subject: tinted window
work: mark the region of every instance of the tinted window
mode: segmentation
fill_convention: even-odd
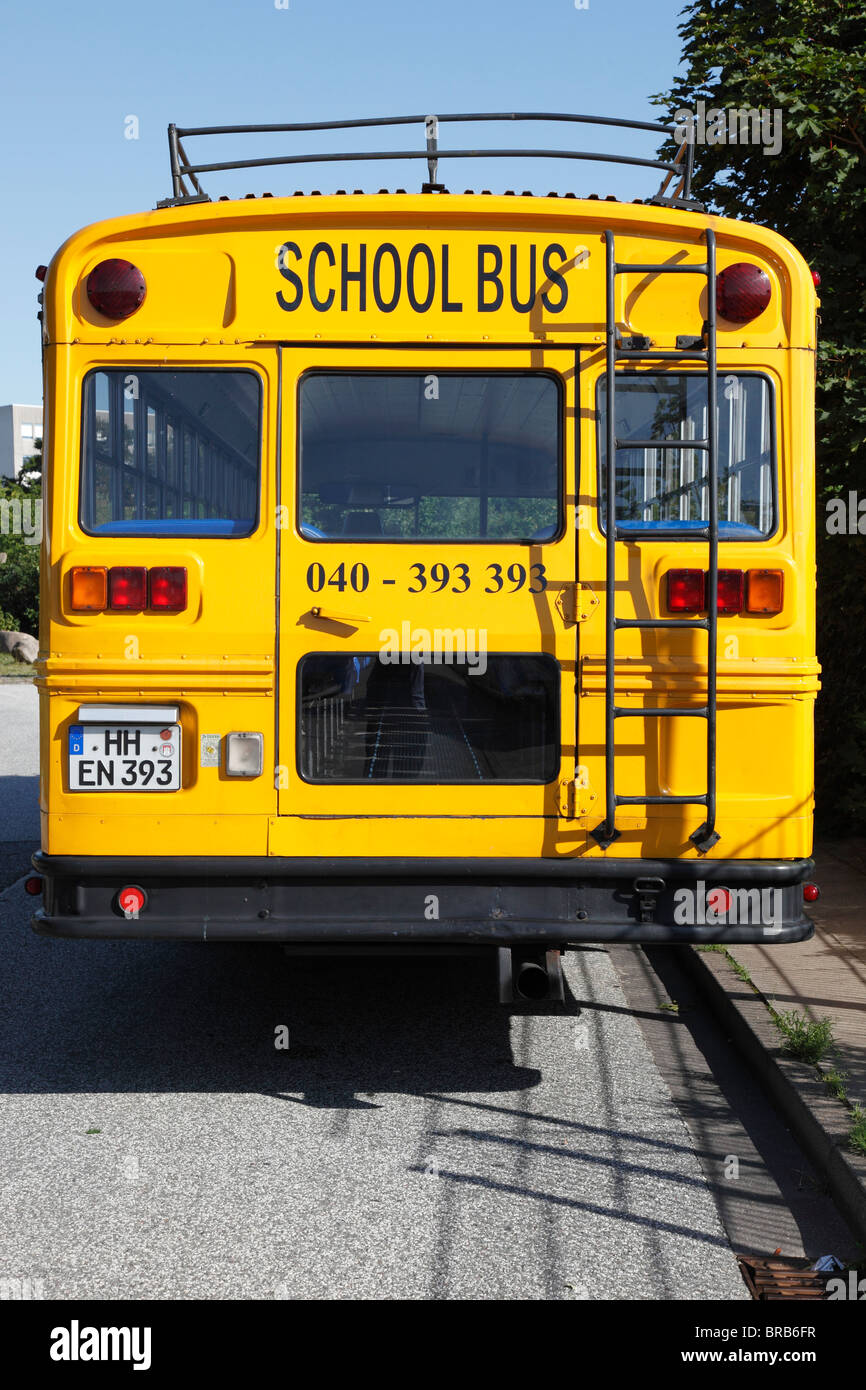
[[[547,782],[556,777],[559,765],[559,667],[551,657],[534,655],[490,655],[470,652],[468,660],[447,663],[429,656],[422,662],[412,661],[408,653],[395,653],[390,661],[377,654],[310,654],[300,663],[299,770],[307,781],[361,782],[380,781],[422,783]]]
[[[249,372],[211,371],[126,371],[91,372],[84,382],[81,520],[84,529],[95,534],[183,534],[244,535],[255,529],[258,508],[261,400],[260,378]]]
[[[616,437],[627,444],[628,439],[683,439],[682,449],[621,448],[617,451],[616,506],[618,526],[639,531],[697,527],[708,520],[709,499],[706,450],[689,449],[687,440],[707,437],[707,378],[694,373],[644,373],[616,377]],[[718,507],[721,538],[760,539],[771,534],[775,526],[775,475],[773,453],[772,397],[768,381],[761,376],[724,374],[718,377]],[[599,384],[599,495],[602,517],[606,521],[606,382]]]
[[[526,540],[551,538],[559,528],[560,403],[557,382],[545,374],[416,373],[308,374],[299,384],[301,529],[310,539],[344,536],[355,539]]]

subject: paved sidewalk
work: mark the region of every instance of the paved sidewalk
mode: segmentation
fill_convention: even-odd
[[[821,1075],[833,1069],[841,1073],[849,1103],[866,1107],[866,843],[862,839],[816,847],[816,877],[822,896],[809,910],[817,929],[809,942],[775,947],[733,945],[723,954],[697,949],[687,952],[684,961],[703,990],[709,1003],[785,1118],[816,1170],[823,1175],[827,1188],[866,1252],[866,1157],[850,1147],[852,1111],[832,1093]],[[770,1007],[779,1012],[797,1011],[814,1019],[828,1017],[833,1023],[836,1052],[817,1067],[786,1055]],[[751,984],[735,974],[731,960],[746,968]]]
[[[729,953],[747,969],[755,985],[779,1011],[798,1010],[814,1018],[831,1017],[839,1050],[838,1068],[846,1075],[846,1091],[851,1102],[866,1106],[866,840],[853,840],[832,845],[819,843],[815,851],[816,869],[815,879],[821,890],[819,901],[806,907],[817,927],[812,940],[787,946],[732,946]]]

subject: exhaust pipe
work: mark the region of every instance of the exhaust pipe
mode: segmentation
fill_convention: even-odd
[[[561,966],[561,952],[557,950],[520,950],[505,947],[498,949],[499,998],[501,1003],[538,1003],[564,999],[564,985]]]
[[[533,961],[525,960],[519,966],[514,983],[514,991],[516,996],[528,1000],[540,1001],[549,997],[549,984],[547,970],[539,964]]]

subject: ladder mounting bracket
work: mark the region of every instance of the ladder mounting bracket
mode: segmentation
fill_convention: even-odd
[[[616,840],[620,838],[620,832],[614,828],[609,830],[605,821],[594,830],[590,831],[591,836],[595,839],[601,849],[606,850]]]
[[[690,841],[694,844],[701,853],[707,853],[721,838],[719,832],[713,831],[708,835],[706,821],[700,827],[689,836]]]

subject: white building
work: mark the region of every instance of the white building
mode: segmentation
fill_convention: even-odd
[[[11,404],[0,407],[0,477],[17,477],[21,472],[25,459],[34,454],[34,443],[42,437],[43,411],[41,406]]]

